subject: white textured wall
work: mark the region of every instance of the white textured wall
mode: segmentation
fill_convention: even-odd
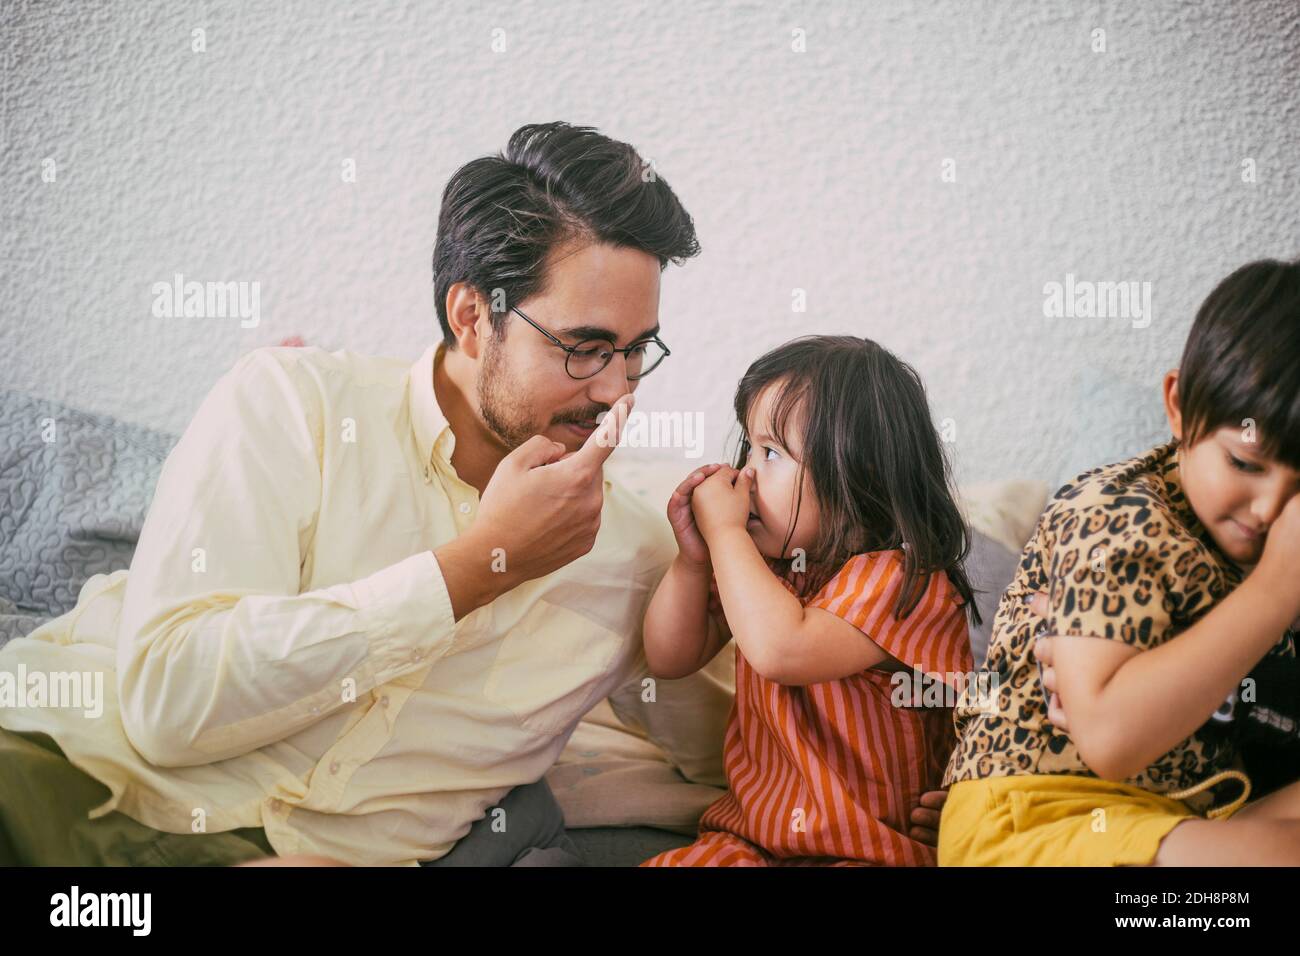
[[[924,2],[790,3],[377,3],[363,10],[317,0],[264,3],[5,3],[0,6],[3,41],[3,248],[0,252],[0,383],[170,430],[181,430],[210,383],[244,351],[299,333],[311,343],[414,358],[437,335],[429,268],[440,191],[458,164],[501,148],[518,124],[555,119],[594,125],[651,156],[696,218],[704,256],[665,275],[661,320],[674,357],[641,388],[642,406],[705,412],[711,458],[721,451],[732,387],[749,360],[765,348],[807,331],[848,331],[877,338],[916,365],[929,384],[936,417],[954,419],[961,478],[1056,477],[1080,425],[1078,370],[1090,367],[1145,386],[1175,361],[1197,303],[1228,270],[1256,256],[1299,254],[1300,28],[1295,0],[1207,3]],[[1143,330],[1116,319],[1044,319],[1042,286],[1069,273],[1088,279],[1151,281],[1155,320]],[[152,317],[150,286],[179,272],[192,279],[260,281],[262,324]],[[808,312],[791,312],[793,288],[807,289]],[[190,52],[193,28],[206,29],[207,52]],[[1106,53],[1092,52],[1092,29],[1106,29]],[[940,181],[943,159],[955,159],[957,182]],[[1241,162],[1254,159],[1258,182],[1241,182]],[[357,182],[341,182],[341,163],[356,160]],[[793,28],[806,30],[806,53],[791,50]],[[492,52],[493,29],[505,30],[506,53]],[[44,159],[56,160],[56,182],[42,181]]]

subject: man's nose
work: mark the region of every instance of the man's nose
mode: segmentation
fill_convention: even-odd
[[[623,395],[635,391],[639,381],[628,379],[626,356],[621,353],[614,355],[608,365],[599,373],[588,380],[588,396],[592,402],[610,406]]]

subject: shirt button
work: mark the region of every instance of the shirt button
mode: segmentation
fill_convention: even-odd
[[[382,707],[387,708],[389,705],[389,699],[387,695],[380,698],[380,703]]]
[[[329,771],[332,775],[337,773],[340,767],[340,763],[336,760],[332,760],[329,767]]]
[[[428,465],[425,465],[423,469],[423,476],[426,483],[430,482],[430,469]]]
[[[463,502],[459,505],[459,509],[462,514],[466,514],[470,513],[471,509],[471,505],[467,502]]]
[[[270,806],[273,812],[279,813],[283,807],[283,804],[281,800],[277,798],[273,798],[270,802]]]

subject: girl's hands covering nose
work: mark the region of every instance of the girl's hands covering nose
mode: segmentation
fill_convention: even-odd
[[[697,526],[706,542],[720,531],[732,527],[744,530],[751,510],[751,491],[753,472],[750,468],[740,471],[730,466],[723,465],[694,489],[691,504]]]
[[[709,477],[724,466],[720,464],[707,464],[693,472],[679,484],[670,497],[667,508],[667,516],[674,533],[681,557],[690,564],[701,567],[709,566],[710,558],[708,547],[696,524],[692,508],[692,496],[695,489]]]

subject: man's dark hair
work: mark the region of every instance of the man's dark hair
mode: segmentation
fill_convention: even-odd
[[[1300,260],[1289,262],[1267,259],[1243,265],[1222,281],[1208,296],[1197,313],[1181,359],[1177,394],[1183,421],[1183,442],[1188,448],[1223,425],[1242,428],[1244,419],[1253,419],[1263,455],[1300,470]]]
[[[448,288],[457,281],[469,282],[495,308],[493,289],[504,290],[504,309],[492,312],[493,329],[500,335],[511,307],[546,288],[546,256],[555,245],[571,239],[594,241],[637,249],[658,257],[661,270],[671,261],[678,265],[700,252],[692,219],[667,183],[646,165],[633,147],[600,134],[593,128],[557,122],[525,125],[513,133],[503,154],[475,159],[457,170],[443,193],[433,260],[436,311],[448,348],[457,347],[445,313]]]

